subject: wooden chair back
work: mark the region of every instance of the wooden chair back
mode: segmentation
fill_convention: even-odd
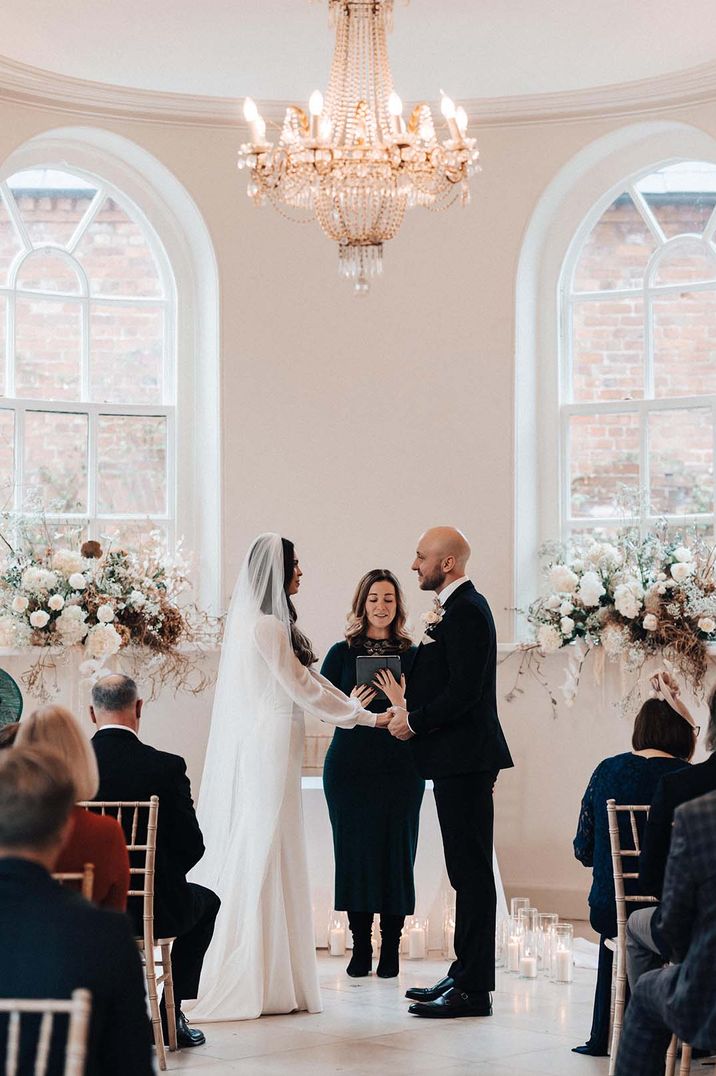
[[[86,900],[91,901],[93,897],[94,881],[94,864],[90,863],[84,864],[82,872],[65,872],[53,873],[52,878],[62,884],[73,883],[79,883],[80,893]]]
[[[65,1060],[63,1076],[84,1076],[88,1035],[92,1001],[91,994],[86,988],[73,991],[70,1000],[38,999],[0,999],[0,1014],[8,1014],[7,1037],[3,1072],[5,1076],[47,1076],[53,1033],[56,1028],[55,1016],[68,1015],[69,1019],[65,1047]],[[20,1069],[21,1027],[21,1017],[30,1014],[40,1016],[34,1064],[31,1073],[24,1058]]]

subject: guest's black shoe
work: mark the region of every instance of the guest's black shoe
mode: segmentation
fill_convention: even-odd
[[[486,991],[470,994],[460,991],[457,987],[453,987],[433,1001],[429,1002],[419,1002],[409,1007],[409,1013],[420,1017],[444,1019],[448,1018],[471,1017],[484,1017],[492,1015],[492,1004],[491,995]]]
[[[452,988],[455,984],[453,979],[448,976],[441,980],[433,986],[428,988],[412,988],[406,991],[405,997],[411,1000],[422,1002],[431,1002],[435,1000]]]
[[[590,1042],[586,1043],[586,1044],[572,1048],[572,1052],[579,1054],[588,1056],[601,1057],[609,1056],[609,1050],[604,1046],[595,1045]]]
[[[178,1048],[182,1048],[193,1047],[203,1045],[206,1041],[204,1033],[200,1029],[189,1027],[185,1016],[180,1009],[177,1013],[177,1044]]]
[[[363,946],[354,946],[352,957],[346,969],[347,975],[354,978],[370,976],[372,968],[372,948],[369,944],[367,947]]]

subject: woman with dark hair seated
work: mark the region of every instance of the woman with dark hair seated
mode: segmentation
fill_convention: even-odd
[[[352,977],[367,976],[372,968],[371,930],[375,912],[380,914],[381,947],[377,973],[382,979],[397,976],[399,969],[399,944],[405,916],[413,913],[415,901],[413,870],[418,838],[418,821],[425,783],[416,770],[410,745],[391,736],[388,731],[359,728],[350,732],[337,727],[326,757],[323,778],[333,832],[335,861],[335,909],[347,911],[354,951],[346,972]],[[406,615],[403,596],[396,576],[387,569],[374,569],[362,577],[355,592],[344,640],[333,645],[323,663],[322,674],[345,693],[353,695],[376,714],[389,705],[368,688],[357,688],[356,657],[372,655],[400,655],[402,675],[409,676],[416,650],[405,629]]]
[[[650,805],[661,777],[686,766],[694,753],[697,731],[683,705],[675,701],[679,694],[668,673],[658,673],[652,680],[656,696],[645,701],[636,717],[632,737],[632,750],[603,760],[593,773],[582,801],[574,848],[575,857],[586,866],[593,868],[593,880],[589,896],[590,922],[594,930],[600,934],[599,957],[591,1033],[587,1044],[573,1048],[573,1052],[595,1056],[608,1055],[612,964],[613,952],[605,946],[605,941],[616,936],[617,928],[613,875],[606,803],[611,798],[618,804]],[[625,883],[626,892],[639,892],[628,879]]]

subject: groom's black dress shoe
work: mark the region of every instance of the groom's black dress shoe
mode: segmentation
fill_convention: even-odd
[[[430,1002],[435,1000],[455,985],[453,979],[448,976],[441,980],[433,986],[428,988],[412,988],[406,991],[405,997],[411,1000],[422,1002]]]
[[[187,1022],[185,1015],[181,1010],[176,1010],[176,1017],[177,1045],[179,1049],[203,1045],[206,1041],[204,1033],[199,1029],[190,1027]],[[168,1043],[168,1033],[166,1015],[164,1008],[160,1006],[160,1012],[164,1041]]]
[[[448,1018],[471,1017],[484,1017],[492,1015],[492,1006],[491,995],[487,992],[470,994],[460,991],[457,987],[453,987],[433,1001],[429,1002],[419,1002],[409,1007],[409,1013],[420,1017],[444,1019]]]

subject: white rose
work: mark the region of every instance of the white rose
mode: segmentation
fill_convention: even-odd
[[[572,603],[566,600],[561,603],[560,608],[560,615],[563,617],[568,617],[573,611],[574,607]]]
[[[40,593],[55,588],[59,581],[57,575],[53,572],[42,568],[30,567],[24,571],[21,580],[23,588],[33,593]]]
[[[709,616],[699,617],[697,626],[699,630],[706,634],[712,634],[716,629],[716,620]]]
[[[62,616],[69,620],[85,620],[87,615],[86,611],[81,606],[75,605],[67,605],[64,610]]]
[[[48,602],[48,606],[51,610],[55,611],[59,611],[63,608],[65,603],[63,597],[59,594],[54,594],[49,598]]]
[[[67,577],[71,576],[72,574],[81,572],[85,564],[84,558],[77,552],[63,549],[58,551],[53,555],[52,562],[52,567]]]
[[[584,573],[580,581],[577,595],[585,607],[593,607],[599,605],[600,598],[606,592],[601,579],[597,572],[591,570]]]
[[[558,650],[562,646],[563,640],[559,631],[552,625],[548,624],[544,624],[540,626],[537,634],[537,638],[540,649],[545,653],[550,653]]]
[[[433,625],[439,622],[441,618],[436,611],[429,611],[424,613],[422,619],[426,625]]]
[[[570,635],[573,633],[575,626],[575,621],[571,617],[563,616],[560,621],[560,630],[565,637]]]
[[[25,612],[29,603],[27,598],[21,595],[18,595],[13,599],[11,608],[14,612],[21,613]]]
[[[578,577],[568,566],[561,564],[557,564],[552,567],[550,571],[550,584],[554,591],[565,593],[572,593],[576,589],[578,582]]]
[[[36,610],[30,614],[29,621],[32,626],[39,629],[44,628],[48,622],[50,618],[49,614],[43,610]]]
[[[544,605],[547,610],[553,611],[559,608],[561,604],[561,598],[557,595],[553,594],[548,597],[545,602]]]
[[[69,576],[68,581],[69,585],[76,591],[80,591],[86,589],[86,580],[83,574],[79,572],[75,572]]]
[[[680,546],[673,550],[673,555],[678,562],[687,563],[691,562],[693,559],[693,554],[691,550],[684,546]]]
[[[102,623],[108,623],[114,620],[114,612],[113,607],[108,602],[98,607],[97,612],[97,619]]]
[[[130,604],[136,607],[140,607],[146,603],[146,597],[142,592],[134,589],[129,595],[127,601]]]
[[[620,584],[615,588],[614,595],[614,604],[618,612],[627,619],[632,619],[636,617],[641,609],[643,596],[643,588],[637,579],[630,579]]]
[[[651,613],[647,613],[644,617],[642,623],[643,628],[647,631],[655,631],[658,626],[658,621],[657,616]]]
[[[111,624],[98,624],[89,631],[85,645],[86,652],[92,657],[99,658],[110,656],[119,650],[122,642],[121,637]]]
[[[672,564],[670,569],[673,580],[677,583],[682,583],[692,574],[694,565],[690,563],[678,561],[677,563]]]

